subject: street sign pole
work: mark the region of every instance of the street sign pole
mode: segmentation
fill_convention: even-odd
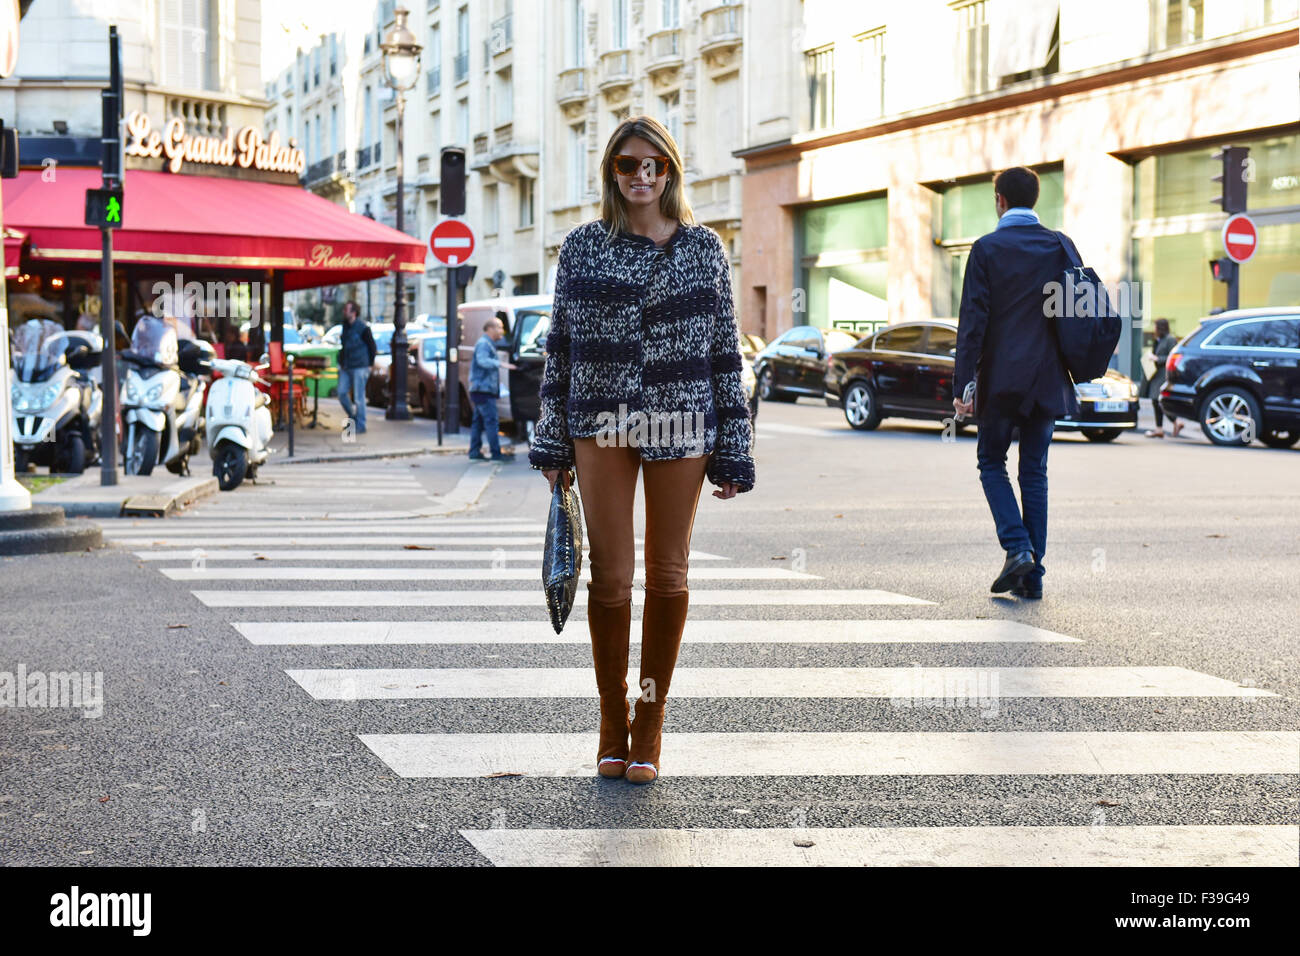
[[[473,229],[456,215],[443,219],[435,225],[430,236],[430,247],[434,256],[445,267],[447,288],[447,421],[446,426],[448,433],[458,434],[460,425],[460,387],[459,361],[460,327],[458,308],[461,268],[474,252],[476,242]]]
[[[102,417],[100,427],[101,486],[114,486],[118,483],[117,468],[117,436],[118,394],[116,370],[116,330],[113,261],[112,228],[105,222],[100,224],[102,249],[101,262],[101,335],[104,341],[101,356]],[[116,189],[124,180],[121,122],[123,114],[123,84],[120,60],[120,39],[115,25],[109,25],[110,84],[108,89],[103,92],[102,184],[105,189]],[[119,225],[121,216],[120,206],[117,213]]]

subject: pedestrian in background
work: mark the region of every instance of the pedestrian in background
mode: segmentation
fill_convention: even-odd
[[[500,361],[495,344],[504,337],[504,325],[500,318],[494,317],[485,323],[482,335],[476,344],[470,370],[470,398],[473,405],[473,414],[469,444],[469,458],[473,460],[486,460],[482,452],[482,440],[485,432],[493,461],[503,461],[499,440],[499,417],[497,409],[497,400],[500,394],[499,368],[514,369],[514,365]]]
[[[338,397],[347,417],[354,421],[356,434],[366,433],[366,383],[377,354],[377,347],[369,326],[359,315],[359,307],[355,301],[350,300],[344,303],[344,318],[339,356]]]
[[[994,182],[997,228],[972,244],[965,274],[959,319],[953,402],[958,416],[974,416],[978,422],[977,460],[981,482],[1006,559],[990,590],[996,594],[1010,591],[1021,598],[1041,599],[1048,510],[1047,458],[1056,419],[1079,412],[1075,391],[1061,357],[1053,324],[1045,312],[1045,286],[1059,282],[1070,261],[1063,243],[1071,241],[1042,225],[1033,209],[1039,195],[1039,177],[1029,168],[1015,167],[999,173]],[[1005,468],[1013,431],[1019,428],[1019,483],[1023,513],[1018,505]]]
[[[552,488],[576,466],[590,554],[587,612],[600,709],[597,773],[643,784],[658,778],[665,703],[681,643],[689,601],[687,578],[691,533],[704,478],[720,488],[713,495],[726,500],[753,488],[752,429],[741,373],[741,356],[733,306],[729,255],[718,233],[695,222],[683,189],[683,161],[677,145],[662,124],[646,115],[625,119],[611,134],[601,164],[601,218],[575,227],[565,239],[560,252],[538,420],[530,450],[531,467],[542,470]],[[632,590],[635,569],[634,508],[638,471],[645,473],[644,603],[638,700],[632,722],[627,698]],[[638,414],[700,426],[643,438],[629,422]]]
[[[1146,438],[1163,438],[1165,433],[1163,427],[1163,411],[1160,404],[1160,392],[1166,380],[1166,366],[1169,354],[1179,341],[1171,333],[1168,319],[1160,318],[1155,321],[1155,339],[1152,350],[1155,367],[1150,379],[1144,384],[1144,390],[1152,402],[1155,428],[1144,432]],[[1173,436],[1177,438],[1183,427],[1183,421],[1173,417]]]

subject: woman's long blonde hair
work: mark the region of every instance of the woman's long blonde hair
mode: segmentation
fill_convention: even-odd
[[[600,166],[602,188],[601,217],[606,226],[609,238],[619,232],[630,232],[630,227],[625,200],[618,186],[613,168],[613,158],[628,138],[639,137],[651,143],[669,159],[669,168],[666,173],[669,180],[660,199],[660,210],[667,218],[676,220],[681,223],[694,224],[695,218],[685,194],[682,171],[683,163],[680,151],[669,131],[657,120],[647,115],[637,115],[624,120],[614,131],[608,141]]]

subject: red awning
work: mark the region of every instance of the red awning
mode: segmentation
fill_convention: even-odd
[[[27,237],[21,231],[7,227],[3,230],[4,244],[4,273],[5,277],[18,275],[22,249]]]
[[[299,187],[225,178],[130,170],[125,175],[122,229],[114,230],[114,259],[122,263],[217,269],[260,270],[273,269],[285,275],[285,289],[299,289],[378,278],[392,271],[424,273],[426,245],[364,216],[355,214]],[[98,261],[101,255],[99,229],[85,226],[85,189],[101,186],[98,168],[58,168],[54,181],[43,181],[42,170],[21,170],[18,178],[3,181],[4,222],[29,235],[32,261]]]

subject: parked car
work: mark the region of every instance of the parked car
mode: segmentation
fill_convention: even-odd
[[[740,346],[742,355],[748,362],[752,363],[753,359],[765,348],[767,344],[763,338],[757,334],[740,332]]]
[[[498,401],[498,412],[503,431],[510,427],[519,441],[529,439],[540,411],[540,389],[545,357],[545,340],[549,328],[553,296],[548,294],[499,297],[463,303],[458,310],[461,325],[457,362],[461,425],[468,426],[472,419],[472,408],[468,394],[469,371],[474,349],[489,318],[496,316],[502,318],[506,333],[497,344],[502,360],[516,366],[514,370],[501,369],[501,391]]]
[[[1167,415],[1199,421],[1206,438],[1218,445],[1246,446],[1256,439],[1273,448],[1288,448],[1300,441],[1300,308],[1278,307],[1237,310],[1202,319],[1199,327],[1176,346],[1167,359],[1165,383],[1158,399]]]
[[[794,401],[801,395],[823,397],[829,355],[853,348],[860,337],[840,330],[821,328],[809,325],[799,325],[788,330],[758,352],[752,363],[758,382],[758,394],[763,400]]]
[[[824,382],[825,402],[843,409],[848,425],[859,430],[873,430],[885,416],[944,422],[953,415],[952,396],[958,325],[950,320],[935,319],[886,326],[848,349],[831,355]],[[1132,381],[1113,369],[1100,378],[1075,386],[1080,405],[1080,416],[1062,418],[1055,423],[1060,430],[1080,430],[1089,441],[1110,442],[1124,430],[1136,428],[1138,411],[1137,390]],[[959,432],[966,425],[957,423]]]
[[[757,338],[757,336],[747,336],[744,332],[739,335],[741,355],[741,380],[745,393],[750,412],[751,424],[756,423],[759,405],[757,385],[757,377],[754,372],[752,361],[754,353],[747,352],[750,343],[746,343],[747,338]]]
[[[408,348],[408,371],[407,375],[408,405],[413,413],[422,413],[431,418],[435,417],[435,397],[438,393],[439,382],[445,381],[446,369],[446,335],[427,334],[414,336]],[[443,391],[441,411],[445,414],[446,395]]]

